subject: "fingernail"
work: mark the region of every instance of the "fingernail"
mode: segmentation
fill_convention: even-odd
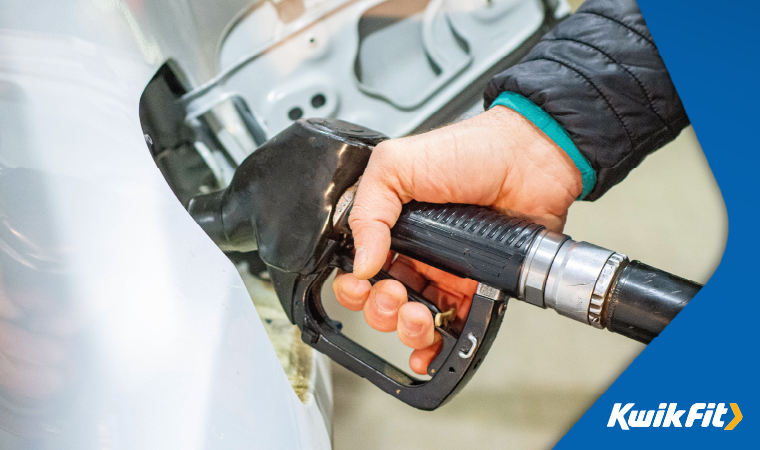
[[[397,311],[399,307],[399,302],[393,297],[389,295],[381,293],[378,293],[375,297],[375,302],[377,306],[382,312],[391,313]]]
[[[414,335],[419,334],[423,328],[423,323],[415,321],[412,321],[406,318],[402,317],[401,320],[403,326],[409,335]]]
[[[367,257],[367,253],[365,248],[363,247],[358,247],[357,246],[356,251],[354,258],[354,269],[360,268],[365,262]]]

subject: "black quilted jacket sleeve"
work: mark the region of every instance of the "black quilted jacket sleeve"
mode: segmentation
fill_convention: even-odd
[[[484,93],[486,109],[502,91],[519,92],[542,108],[563,126],[579,149],[597,172],[597,183],[585,200],[595,200],[620,181],[648,155],[676,137],[690,122],[637,5],[634,0],[588,0],[574,14],[545,35],[521,62],[493,78]]]

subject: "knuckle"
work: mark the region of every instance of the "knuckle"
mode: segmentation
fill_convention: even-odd
[[[348,222],[354,236],[360,239],[366,234],[383,233],[389,233],[390,228],[394,225],[396,219],[400,213],[396,213],[389,207],[382,206],[376,202],[370,202],[370,205],[360,204],[355,204],[349,217]],[[375,203],[374,208],[372,203]]]
[[[393,156],[398,146],[396,140],[386,140],[377,145],[374,149],[371,157],[372,159],[383,160]]]
[[[370,223],[374,221],[368,217],[370,213],[368,209],[363,204],[355,203],[350,213],[348,222],[352,229],[355,234],[359,232],[366,227]]]
[[[364,313],[365,320],[370,327],[378,331],[386,333],[396,331],[396,326],[395,321],[391,318],[385,317],[383,313],[381,313],[375,305],[367,306],[372,302],[367,302],[363,311]]]
[[[390,180],[396,178],[397,173],[403,159],[406,154],[395,141],[384,141],[374,148],[361,183],[374,184],[388,184]]]

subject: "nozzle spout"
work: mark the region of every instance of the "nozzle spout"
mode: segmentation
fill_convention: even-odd
[[[253,239],[254,233],[244,233],[248,238],[243,242],[238,241],[233,243],[230,237],[230,232],[225,225],[225,211],[230,208],[225,208],[225,197],[228,190],[222,190],[212,193],[198,196],[191,199],[188,204],[187,209],[190,214],[196,222],[213,241],[218,247],[224,251],[252,251],[257,249],[255,239]],[[234,220],[239,226],[246,223],[242,220]]]

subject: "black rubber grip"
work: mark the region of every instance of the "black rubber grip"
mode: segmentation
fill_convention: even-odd
[[[396,224],[391,230],[392,250],[460,277],[474,279],[503,291],[510,296],[517,297],[520,272],[531,243],[544,227],[526,220],[510,217],[486,208],[471,205],[422,203],[413,201],[405,205]]]
[[[613,290],[606,312],[606,327],[611,331],[647,344],[658,335],[696,294],[703,285],[679,277],[634,260],[624,268]]]

